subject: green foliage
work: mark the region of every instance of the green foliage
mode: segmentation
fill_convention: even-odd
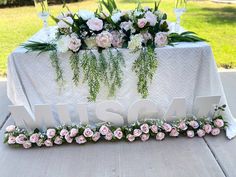
[[[64,83],[63,72],[63,71],[60,65],[59,58],[58,58],[56,50],[52,50],[54,51],[50,51],[50,53],[49,53],[52,66],[55,68],[56,74],[56,79],[55,79],[59,86],[60,87],[62,87]]]
[[[176,42],[193,42],[206,41],[206,40],[197,36],[196,33],[189,31],[187,31],[180,34],[176,33],[171,33],[168,37],[169,44],[172,44]]]
[[[107,9],[110,14],[112,14],[113,11],[117,10],[117,6],[115,0],[108,0],[104,1],[106,0],[103,0],[99,1],[100,5],[100,9],[102,9],[102,5]]]
[[[75,85],[78,86],[80,77],[80,62],[79,53],[72,53],[70,57],[70,65],[73,72],[73,77],[72,79]]]
[[[39,54],[44,52],[53,51],[51,50],[56,50],[56,45],[51,43],[41,42],[34,41],[30,41],[28,42],[21,45],[21,46],[25,48],[25,50],[26,48],[28,52],[39,52]]]
[[[109,71],[107,72],[109,75],[109,96],[114,96],[117,90],[118,89],[122,86],[122,82],[123,72],[122,68],[125,67],[125,62],[122,54],[118,49],[116,55],[115,57],[110,49],[109,52],[109,68],[108,66]]]
[[[83,55],[82,62],[81,60],[81,64],[83,71],[84,75],[84,79],[83,82],[87,81],[89,88],[89,93],[88,100],[91,101],[96,101],[96,99],[100,89],[100,78],[99,65],[97,60],[96,57],[92,51],[91,50],[88,55],[88,52],[89,51],[85,51]]]
[[[155,74],[158,64],[158,62],[155,57],[155,52],[153,48],[149,47],[147,48],[145,48],[141,49],[139,57],[137,58],[133,64],[132,69],[136,74],[138,77],[138,85],[137,83],[138,90],[138,94],[139,92],[142,96],[142,98],[146,98],[148,95],[148,85],[152,80],[154,74]]]

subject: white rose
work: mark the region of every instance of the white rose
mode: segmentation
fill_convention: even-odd
[[[54,129],[48,129],[46,133],[48,138],[49,138],[49,139],[54,137],[56,133],[56,130]]]
[[[126,22],[122,22],[120,25],[120,28],[125,30],[126,31],[130,30],[132,27],[132,22],[130,21]]]
[[[143,47],[142,46],[143,38],[141,34],[137,34],[133,36],[131,36],[131,39],[128,43],[128,48],[133,50],[139,48]]]
[[[111,16],[112,21],[115,23],[116,23],[120,20],[121,14],[121,12],[118,12],[114,14]]]
[[[68,51],[68,47],[70,42],[70,36],[64,35],[62,35],[58,41],[57,39],[57,44],[56,42],[58,52],[64,53]]]
[[[90,18],[95,18],[95,16],[93,12],[86,10],[80,10],[79,9],[78,14],[82,19],[86,21],[87,20],[92,19]]]
[[[64,17],[66,18],[62,18],[57,24],[59,29],[60,28],[70,28],[70,25],[72,25],[74,21],[73,20],[71,17]]]
[[[157,22],[157,16],[152,13],[153,12],[148,11],[145,13],[145,17],[148,22],[149,22],[150,26],[155,26]]]
[[[26,141],[23,143],[23,147],[26,149],[30,148],[32,145],[30,141]]]
[[[89,49],[95,48],[97,46],[96,42],[96,38],[94,37],[89,37],[91,38],[86,38],[85,41],[85,43]]]

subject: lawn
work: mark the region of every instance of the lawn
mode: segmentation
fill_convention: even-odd
[[[212,47],[217,64],[219,67],[230,68],[236,67],[236,5],[222,4],[218,4],[207,1],[190,1],[187,6],[187,12],[183,15],[181,25],[187,29],[196,32],[200,36],[208,40]],[[0,76],[6,75],[7,59],[8,55],[20,44],[25,41],[42,27],[41,21],[37,17],[34,7],[21,7],[17,8],[12,8],[0,9]],[[96,10],[97,5],[95,0],[86,0],[82,2],[69,4],[70,9],[75,12],[79,9],[85,9]],[[160,9],[168,14],[168,18],[171,22],[175,20],[173,10],[174,4],[174,0],[163,0],[160,6]],[[117,0],[120,9],[133,9],[136,5],[136,0]],[[52,15],[57,15],[62,9],[60,5],[50,6],[50,11]],[[142,6],[153,6],[153,1],[149,0],[145,0]],[[53,21],[50,19],[50,25],[54,25]]]

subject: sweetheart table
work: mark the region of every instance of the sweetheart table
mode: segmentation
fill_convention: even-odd
[[[213,96],[217,95],[221,96],[220,104],[227,104],[226,98],[213,56],[211,48],[206,42],[198,42],[196,43],[177,43],[174,47],[168,46],[154,50],[158,61],[158,68],[149,87],[149,96],[147,97],[158,105],[159,116],[163,116],[173,98],[180,97],[186,98],[187,108],[189,114],[192,110],[193,103],[196,96]],[[88,85],[80,83],[78,87],[74,86],[72,79],[73,75],[69,63],[69,53],[59,54],[59,57],[63,71],[65,82],[63,88],[60,89],[55,81],[55,71],[51,65],[48,53],[39,54],[34,52],[26,53],[25,48],[19,47],[10,54],[8,61],[8,80],[7,87],[8,97],[14,105],[24,105],[30,111],[34,112],[34,105],[43,104],[47,104],[54,105],[60,103],[66,103],[70,105],[70,113],[72,117],[77,117],[77,112],[73,109],[73,105],[80,103],[85,103],[88,105],[89,119],[93,122],[99,122],[94,113],[95,103],[87,101],[88,91]],[[132,72],[132,64],[138,55],[132,53],[127,49],[120,49],[125,59],[126,67],[123,68],[124,76],[122,86],[117,92],[115,98],[107,98],[107,90],[102,87],[96,101],[98,103],[107,100],[113,100],[118,102],[124,106],[127,114],[129,105],[142,98],[137,92],[137,78],[134,72]],[[236,122],[228,107],[223,113],[229,125],[226,130],[226,134],[229,139],[236,135]],[[45,41],[47,37],[46,32],[41,30],[29,40]],[[54,29],[50,28],[48,32],[51,38]]]

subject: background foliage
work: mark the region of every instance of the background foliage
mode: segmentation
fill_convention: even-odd
[[[236,5],[213,3],[209,1],[189,1],[187,7],[187,12],[183,15],[181,23],[187,30],[193,31],[203,38],[207,39],[212,47],[217,64],[219,67],[230,68],[236,67],[236,20]],[[37,16],[33,6],[29,6],[25,7],[9,8],[0,9],[0,75],[6,75],[7,60],[7,56],[20,44],[26,40],[35,33],[42,27],[42,23]],[[86,9],[95,10],[97,6],[96,0],[85,0],[81,2],[68,4],[71,10],[75,12],[79,9]],[[160,9],[168,14],[168,19],[174,22],[175,18],[173,11],[174,5],[174,0],[164,0],[160,5]],[[136,5],[136,0],[116,0],[120,9],[133,9]],[[62,10],[61,5],[52,5],[50,9],[51,14],[56,16]],[[143,6],[152,6],[154,1],[152,0],[143,0]],[[54,25],[54,21],[50,20],[50,25]]]
[[[32,5],[34,4],[34,1],[32,0],[0,0],[0,7],[3,7],[16,6]],[[60,0],[48,0],[48,3],[51,4],[59,4],[63,2]],[[70,2],[74,2],[83,1],[81,0],[67,0],[68,4]]]

